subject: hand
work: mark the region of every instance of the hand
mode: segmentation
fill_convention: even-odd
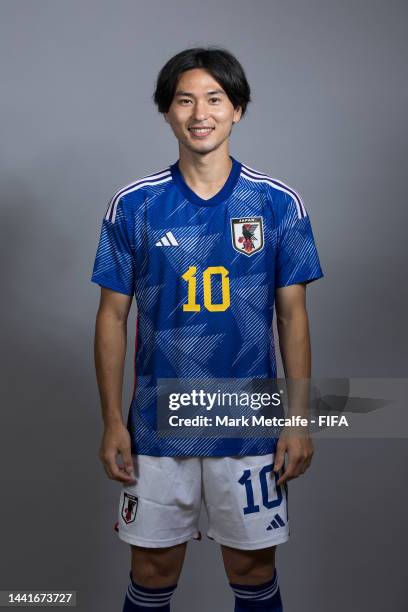
[[[128,484],[133,484],[136,482],[131,451],[131,442],[129,432],[123,423],[107,426],[104,432],[99,453],[99,457],[102,462],[105,471],[109,478]],[[123,465],[119,465],[115,459],[118,454],[122,456]]]
[[[283,474],[277,482],[277,485],[281,485],[288,481],[297,477],[304,473],[309,467],[311,463],[313,454],[313,443],[310,435],[302,434],[298,436],[292,433],[288,435],[283,431],[278,441],[275,457],[273,472],[278,473],[284,465],[286,452],[288,455],[288,461]]]

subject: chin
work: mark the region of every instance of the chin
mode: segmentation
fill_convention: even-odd
[[[209,153],[217,149],[221,146],[222,142],[219,142],[215,143],[201,143],[191,145],[191,142],[189,148],[189,149],[194,152],[204,154]]]

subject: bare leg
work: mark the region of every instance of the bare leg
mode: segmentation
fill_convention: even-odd
[[[178,545],[166,548],[144,548],[131,545],[131,561],[132,575],[134,582],[147,588],[162,588],[175,585],[178,581],[182,569],[186,551],[187,543],[183,543]]]
[[[275,558],[276,546],[268,548],[255,550],[241,550],[232,548],[225,546],[221,546],[225,570],[230,583],[246,585],[258,585],[267,582],[273,578],[275,567]]]

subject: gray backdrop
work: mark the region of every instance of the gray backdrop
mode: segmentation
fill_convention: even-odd
[[[310,214],[325,277],[308,288],[314,376],[406,377],[407,368],[407,200],[405,191],[407,140],[407,2],[395,0],[290,0],[285,2],[261,0],[178,0],[174,2],[116,0],[2,0],[0,6],[1,90],[1,153],[2,333],[1,506],[0,589],[77,589],[80,611],[119,612],[128,580],[129,550],[113,533],[120,485],[107,479],[97,457],[102,428],[93,365],[93,330],[100,289],[89,281],[103,215],[109,198],[119,186],[157,170],[178,159],[177,142],[151,102],[156,73],[171,55],[190,45],[222,44],[235,53],[246,69],[254,100],[244,121],[234,130],[230,152],[241,161],[287,182],[301,193]],[[317,441],[313,470],[290,485],[291,541],[280,548],[278,564],[286,612],[401,611],[406,609],[406,487],[408,454],[406,440]],[[191,543],[173,609],[179,611],[232,610],[232,598],[224,575],[217,544],[205,540]],[[135,311],[132,306],[124,408],[126,412],[132,385],[132,360]]]

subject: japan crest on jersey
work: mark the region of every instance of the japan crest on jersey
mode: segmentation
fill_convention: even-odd
[[[138,505],[138,498],[125,492],[124,493],[123,502],[122,506],[121,515],[125,523],[128,524],[135,520],[136,513]]]
[[[243,254],[250,256],[263,249],[264,243],[264,234],[262,217],[249,217],[247,218],[232,218],[231,221],[232,243],[234,249]]]

